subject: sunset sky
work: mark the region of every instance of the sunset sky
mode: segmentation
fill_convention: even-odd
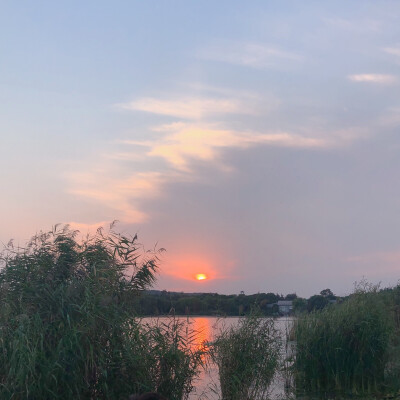
[[[189,1],[10,1],[0,4],[0,135],[0,240],[6,244],[11,237],[21,245],[34,233],[51,228],[55,223],[69,223],[83,233],[119,219],[118,231],[138,235],[145,248],[164,247],[168,251],[163,254],[157,289],[230,293],[280,292],[309,296],[329,287],[338,295],[350,292],[354,282],[363,279],[393,286],[400,278],[400,1]],[[195,279],[201,273],[208,279]]]

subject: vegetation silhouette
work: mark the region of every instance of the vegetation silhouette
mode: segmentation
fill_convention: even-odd
[[[211,355],[218,368],[222,400],[265,399],[268,394],[269,387],[279,365],[282,345],[281,335],[276,328],[273,319],[262,317],[257,311],[253,311],[249,316],[240,319],[237,325],[221,329],[212,345]]]
[[[341,303],[328,306],[322,309],[315,307],[313,312],[301,315],[295,324],[294,337],[296,344],[296,354],[293,367],[297,392],[304,393],[313,393],[319,396],[343,395],[376,395],[389,392],[393,393],[400,388],[399,343],[399,310],[398,295],[399,287],[391,290],[379,290],[379,286],[362,281],[356,287],[354,293]]]
[[[77,399],[127,399],[134,393],[138,393],[139,399],[153,398],[175,400],[187,399],[194,387],[195,380],[209,355],[218,367],[222,400],[266,399],[272,379],[280,366],[282,343],[272,318],[264,318],[267,312],[277,313],[277,299],[293,300],[294,311],[300,313],[291,336],[296,340],[296,350],[285,364],[292,374],[298,392],[320,396],[375,395],[394,393],[400,389],[400,287],[381,290],[376,286],[361,281],[353,294],[339,301],[329,288],[306,301],[292,294],[285,297],[271,293],[253,295],[223,296],[232,311],[248,312],[254,303],[259,306],[258,311],[240,319],[238,325],[220,331],[213,342],[199,347],[196,334],[185,319],[172,317],[148,321],[137,317],[141,299],[147,299],[158,270],[159,252],[144,252],[136,236],[130,237],[115,232],[113,224],[108,231],[99,230],[93,235],[78,241],[78,232],[70,230],[67,226],[36,235],[24,248],[14,247],[11,241],[0,255],[0,398],[6,400]],[[161,292],[151,298],[165,300],[178,309],[183,305],[195,308],[201,301],[213,310],[221,309],[221,295],[177,295],[173,304],[169,292]]]
[[[109,231],[98,230],[94,235],[78,241],[78,232],[64,227],[56,227],[49,232],[37,234],[24,248],[13,248],[12,243],[2,252],[0,277],[0,399],[114,399],[127,398],[131,393],[158,392],[173,400],[185,398],[192,389],[192,382],[201,363],[201,351],[191,348],[191,334],[183,334],[182,322],[171,318],[167,323],[150,326],[142,323],[135,316],[134,302],[138,295],[153,284],[158,267],[158,252],[143,252],[136,236],[128,237],[115,232],[112,225]]]

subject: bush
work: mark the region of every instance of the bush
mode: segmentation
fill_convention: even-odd
[[[114,399],[127,398],[130,393],[163,390],[172,399],[179,399],[187,393],[198,363],[188,347],[190,343],[178,334],[177,324],[171,324],[153,329],[140,323],[135,317],[134,300],[139,293],[153,284],[157,267],[157,253],[140,255],[136,236],[131,238],[118,234],[111,230],[106,235],[100,230],[93,236],[79,243],[76,239],[77,233],[66,228],[55,230],[35,236],[24,250],[8,247],[2,254],[3,265],[0,273],[0,399],[74,399],[79,398]],[[164,381],[169,381],[170,385],[167,389]],[[171,396],[173,389],[177,395]]]
[[[281,344],[280,334],[275,327],[273,319],[252,315],[240,319],[238,325],[222,330],[217,336],[212,347],[212,358],[218,367],[222,397],[225,400],[250,400],[264,399],[278,366]]]
[[[388,358],[388,351],[393,335],[393,321],[390,309],[374,286],[365,285],[358,288],[346,301],[341,304],[329,306],[325,309],[301,316],[298,320],[294,330],[297,343],[295,366],[296,386],[298,390],[310,393],[328,393],[365,394],[376,393],[384,389],[385,374]]]

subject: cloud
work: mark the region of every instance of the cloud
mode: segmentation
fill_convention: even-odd
[[[390,46],[392,47],[387,47],[383,49],[384,52],[394,57],[394,62],[398,65],[400,65],[400,46]]]
[[[162,197],[164,186],[172,182],[195,182],[198,178],[193,162],[202,162],[224,171],[232,171],[230,166],[224,164],[223,155],[225,151],[235,149],[245,149],[257,146],[271,146],[314,149],[324,149],[349,141],[349,134],[346,138],[318,137],[306,136],[285,132],[272,132],[268,133],[244,132],[218,128],[214,126],[180,122],[157,127],[153,129],[161,133],[161,137],[154,140],[143,141],[129,140],[119,141],[118,145],[124,148],[123,153],[118,149],[102,156],[85,168],[86,172],[77,172],[69,174],[70,187],[68,192],[104,206],[106,210],[104,220],[118,219],[127,223],[142,223],[147,221],[149,217],[145,210],[145,200]],[[133,163],[126,163],[131,154]],[[127,151],[127,146],[133,149]],[[164,160],[161,166],[159,160]]]
[[[393,127],[395,127],[400,126],[400,107],[392,107],[387,110],[387,111],[383,113],[379,119],[379,123],[384,126]]]
[[[331,140],[315,137],[309,137],[283,132],[264,133],[244,132],[239,132],[231,130],[216,129],[208,126],[202,126],[195,124],[182,124],[165,125],[155,128],[159,131],[170,132],[160,139],[153,141],[137,142],[139,141],[125,141],[126,144],[141,145],[149,148],[147,155],[153,157],[161,157],[177,170],[189,171],[190,160],[215,161],[220,158],[222,150],[236,148],[246,148],[258,145],[268,145],[284,147],[305,148],[323,148],[332,145]]]
[[[160,190],[164,181],[168,178],[168,174],[155,171],[143,172],[132,172],[128,174],[124,171],[122,166],[117,163],[108,169],[100,170],[95,168],[91,171],[86,173],[73,173],[68,176],[71,185],[69,193],[94,201],[101,204],[111,211],[112,219],[116,217],[128,223],[141,223],[147,220],[147,214],[140,210],[140,201],[160,195]]]
[[[384,74],[353,74],[355,75],[350,75],[349,74],[348,79],[354,82],[363,82],[381,84],[390,84],[397,83],[398,81],[398,77],[394,75]]]
[[[245,130],[237,128],[230,128],[228,122],[224,121],[223,115],[256,114],[261,118],[278,104],[277,100],[270,97],[260,98],[252,93],[246,93],[204,86],[194,86],[190,89],[201,92],[202,96],[194,95],[183,97],[176,96],[171,99],[147,97],[128,103],[118,105],[124,109],[141,111],[178,118],[177,122],[148,126],[148,140],[127,139],[115,141],[112,150],[104,150],[94,159],[80,166],[80,172],[70,173],[68,177],[70,183],[68,192],[104,207],[103,221],[118,219],[125,223],[143,223],[148,221],[150,217],[146,211],[146,201],[164,196],[166,185],[178,182],[192,183],[201,179],[201,175],[196,168],[201,164],[226,173],[234,171],[233,167],[225,162],[224,156],[228,151],[241,150],[263,146],[321,150],[345,145],[365,134],[354,129],[320,132],[313,129],[299,128],[294,132],[279,130]],[[212,120],[217,115],[218,119]]]
[[[209,116],[220,114],[255,114],[254,108],[237,99],[219,98],[186,97],[174,100],[153,98],[149,97],[126,103],[118,104],[117,106],[124,109],[138,111],[142,111],[162,115],[177,117],[187,119],[200,119]]]
[[[399,57],[400,57],[400,47],[387,47],[383,49],[386,53]]]
[[[197,57],[209,60],[224,62],[232,64],[245,66],[260,69],[281,65],[284,63],[297,62],[301,60],[301,56],[293,52],[286,51],[275,46],[272,46],[259,43],[245,42],[223,42],[209,47],[199,52]]]

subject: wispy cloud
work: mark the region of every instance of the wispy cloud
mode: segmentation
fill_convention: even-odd
[[[142,111],[156,114],[170,116],[187,119],[200,119],[209,116],[220,114],[255,114],[255,110],[245,103],[237,99],[231,98],[213,98],[191,97],[187,97],[176,99],[162,99],[149,97],[126,103],[119,104],[116,106],[127,110]]]
[[[235,169],[224,161],[226,152],[234,150],[243,150],[261,146],[270,146],[303,149],[321,150],[348,144],[359,136],[359,132],[352,130],[318,132],[314,129],[299,128],[298,132],[268,130],[264,131],[236,129],[231,128],[224,120],[224,114],[234,115],[256,113],[265,117],[261,110],[276,107],[277,101],[268,97],[261,99],[250,93],[243,94],[231,91],[217,90],[207,87],[197,87],[192,90],[202,91],[202,96],[176,97],[172,99],[148,98],[140,99],[118,106],[130,110],[143,111],[178,118],[175,122],[148,127],[149,138],[145,140],[134,139],[117,141],[113,150],[105,152],[85,166],[81,167],[81,171],[69,175],[70,187],[68,192],[104,206],[103,220],[116,218],[129,223],[143,223],[149,219],[145,204],[147,200],[163,196],[165,186],[172,183],[180,182],[193,183],[202,178],[197,167],[203,164],[225,173],[231,172]]]
[[[392,46],[383,48],[383,51],[391,56],[392,56],[392,60],[393,60],[395,64],[400,65],[400,45],[396,45],[398,46]]]
[[[379,123],[382,125],[390,127],[395,127],[400,126],[400,107],[391,107],[385,111],[381,116],[379,119]]]
[[[212,161],[218,160],[221,156],[222,149],[239,148],[247,148],[258,145],[269,145],[285,147],[306,148],[322,148],[330,146],[332,144],[331,140],[315,137],[310,137],[284,132],[263,133],[245,132],[239,132],[231,130],[216,129],[208,126],[203,126],[187,123],[165,125],[155,129],[169,133],[160,139],[153,141],[137,142],[139,141],[125,141],[126,144],[140,145],[148,147],[147,155],[153,157],[161,157],[176,169],[188,171],[191,160]]]
[[[386,74],[379,74],[369,73],[367,74],[358,74],[350,75],[349,74],[348,79],[354,82],[363,82],[379,84],[393,84],[398,82],[398,77],[394,75]]]
[[[116,215],[125,222],[136,223],[146,222],[147,214],[140,210],[140,201],[160,195],[160,191],[162,184],[168,177],[169,173],[161,173],[156,171],[142,172],[132,172],[128,173],[117,163],[115,163],[108,168],[102,170],[94,168],[90,171],[86,173],[71,173],[68,177],[71,184],[69,191],[71,193],[101,204],[109,210],[112,220]]]
[[[400,46],[396,46],[398,47],[387,47],[383,49],[386,53],[399,57],[400,57]]]
[[[276,46],[259,43],[245,42],[221,42],[202,50],[198,53],[198,57],[204,59],[223,62],[255,68],[266,68],[281,65],[284,61],[286,65],[289,62],[299,62],[302,58],[300,55],[294,52],[284,50]]]
[[[105,154],[98,160],[85,168],[87,172],[69,174],[70,188],[68,192],[104,206],[110,219],[116,218],[128,223],[141,223],[147,221],[149,216],[145,210],[144,204],[146,200],[162,196],[164,185],[174,182],[194,182],[199,178],[193,163],[203,162],[210,166],[226,172],[232,170],[230,166],[224,163],[224,152],[233,149],[245,149],[257,146],[272,146],[296,148],[321,149],[331,147],[344,142],[342,138],[304,136],[295,133],[281,132],[260,133],[252,132],[243,132],[183,122],[159,126],[154,129],[163,135],[158,139],[145,141],[129,140],[119,141],[120,146],[124,151],[117,149],[110,154]],[[131,156],[137,168],[131,165],[131,170],[127,172],[127,162]],[[165,164],[160,166],[159,160],[163,160]]]

